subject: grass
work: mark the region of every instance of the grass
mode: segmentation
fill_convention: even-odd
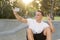
[[[60,17],[59,16],[55,16],[54,19],[55,20],[60,21]],[[47,17],[43,17],[43,20],[47,20]]]
[[[55,17],[55,20],[60,20],[60,17]]]

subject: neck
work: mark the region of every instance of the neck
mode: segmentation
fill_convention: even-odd
[[[39,23],[42,21],[40,20],[35,20]]]

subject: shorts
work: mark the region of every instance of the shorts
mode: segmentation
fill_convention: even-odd
[[[44,32],[42,32],[38,34],[33,34],[34,40],[46,40],[46,36],[42,33]],[[27,39],[28,40],[28,36]]]

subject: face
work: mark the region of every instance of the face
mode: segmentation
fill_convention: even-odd
[[[43,16],[42,15],[40,12],[36,12],[35,15],[35,19],[37,20],[41,20]]]

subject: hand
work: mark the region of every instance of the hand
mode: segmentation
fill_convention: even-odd
[[[50,14],[49,16],[47,15],[48,22],[50,26],[52,33],[56,32],[55,31],[55,29],[52,23],[52,19],[50,18]]]
[[[52,18],[51,20],[50,15],[47,15],[48,22],[51,23],[52,22]]]
[[[15,8],[17,7],[13,8],[12,9],[14,13],[15,13],[19,12],[19,8]]]

